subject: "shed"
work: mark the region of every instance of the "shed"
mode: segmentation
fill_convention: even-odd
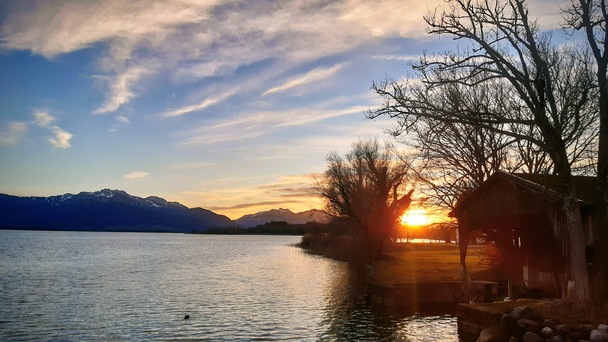
[[[459,201],[450,215],[458,219],[458,236],[460,247],[460,259],[463,281],[467,281],[466,256],[472,231],[479,231],[495,238],[499,237],[503,240],[501,246],[511,248],[520,263],[519,276],[513,276],[509,280],[518,284],[522,282],[528,288],[553,287],[557,295],[566,296],[568,276],[568,231],[566,225],[566,217],[557,190],[560,183],[557,175],[510,173],[497,171],[476,189]],[[589,251],[593,243],[592,219],[593,215],[593,204],[597,182],[595,177],[575,176],[574,180],[585,233],[585,242]]]

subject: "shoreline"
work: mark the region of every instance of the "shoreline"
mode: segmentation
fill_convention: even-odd
[[[560,299],[551,299],[535,300],[531,299],[501,300],[504,296],[498,291],[499,279],[483,257],[483,247],[478,245],[471,246],[467,258],[467,266],[472,278],[483,286],[488,285],[494,289],[481,292],[480,302],[470,302],[452,294],[456,289],[460,289],[461,284],[458,271],[459,267],[459,245],[450,243],[432,244],[419,243],[415,244],[408,243],[397,246],[386,252],[386,257],[368,266],[366,276],[369,298],[372,304],[390,312],[420,312],[433,307],[448,311],[457,315],[460,329],[465,333],[479,336],[486,327],[499,325],[502,315],[508,315],[514,308],[525,306],[534,312],[538,320],[550,319],[568,325],[572,331],[582,325],[586,325],[586,333],[589,334],[589,325],[607,324],[608,308],[603,313],[594,313],[592,308],[587,305]],[[341,244],[332,241],[325,244],[325,248],[330,248]],[[316,250],[311,253],[332,258],[321,250]]]

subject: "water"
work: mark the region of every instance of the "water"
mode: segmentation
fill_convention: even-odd
[[[167,340],[250,340],[281,341],[291,340],[332,341],[338,340],[435,341],[459,341],[455,318],[449,315],[425,315],[391,316],[372,309],[366,301],[361,281],[347,264],[309,255],[293,245],[300,237],[195,235],[171,234],[72,232],[0,231],[0,340],[98,341]]]

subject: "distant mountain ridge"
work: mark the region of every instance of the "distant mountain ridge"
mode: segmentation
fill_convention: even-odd
[[[227,217],[202,208],[189,208],[177,202],[169,202],[159,197],[153,196],[145,198],[130,195],[124,191],[104,189],[96,192],[85,192],[47,197],[22,197],[0,194],[0,228],[33,229],[66,230],[129,231],[202,232],[210,228],[227,227],[234,226],[234,222]]]
[[[239,228],[250,228],[273,221],[284,221],[293,224],[304,224],[313,221],[323,223],[328,220],[328,214],[323,211],[315,209],[297,213],[295,213],[288,209],[279,208],[281,209],[275,209],[259,212],[258,213],[245,215],[234,221]]]

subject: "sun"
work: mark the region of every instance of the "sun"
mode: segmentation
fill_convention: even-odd
[[[402,215],[401,219],[401,223],[405,225],[412,226],[420,226],[428,224],[428,217],[426,211],[422,209],[416,209],[412,210],[409,210]]]

